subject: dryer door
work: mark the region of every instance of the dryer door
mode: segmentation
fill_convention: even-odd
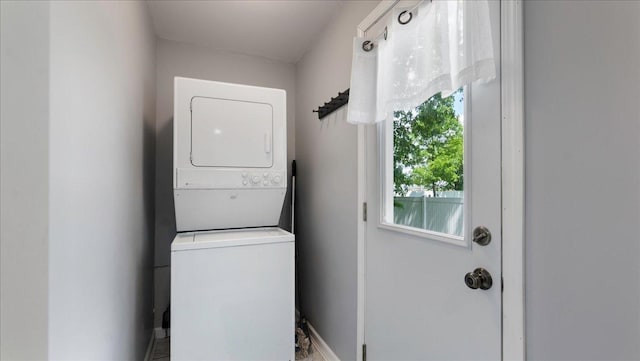
[[[252,168],[269,168],[273,166],[272,138],[273,134],[273,109],[270,104],[226,99],[202,97],[193,97],[191,101],[191,163],[197,167],[229,167]]]

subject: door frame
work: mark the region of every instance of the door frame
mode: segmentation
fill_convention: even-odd
[[[524,95],[523,8],[522,0],[500,0],[501,99],[501,155],[502,173],[501,177],[502,267],[503,286],[502,301],[502,360],[525,360],[525,309],[524,286],[524,149]],[[365,342],[365,332],[366,237],[365,210],[363,206],[358,206],[357,253],[357,277],[358,281],[357,296],[357,360],[363,360],[363,350],[362,346]],[[366,201],[366,177],[365,173],[367,125],[358,125],[357,134],[357,175],[358,189],[357,193],[358,205],[363,205]],[[357,26],[357,35],[362,38],[366,32],[401,0],[384,0]]]

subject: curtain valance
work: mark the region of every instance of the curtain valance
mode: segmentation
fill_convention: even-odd
[[[490,81],[496,74],[490,20],[487,0],[427,0],[411,11],[411,21],[402,25],[399,15],[408,9],[394,8],[386,39],[380,39],[373,48],[363,46],[364,38],[354,38],[349,108],[347,122],[355,124],[368,124],[382,121],[398,110],[406,111],[414,109],[432,96],[440,92],[447,96],[462,86],[475,81]]]

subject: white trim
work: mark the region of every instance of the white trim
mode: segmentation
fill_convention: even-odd
[[[377,23],[381,19],[386,15],[388,11],[392,9],[400,0],[382,0],[367,16],[364,20],[360,22],[357,29],[358,37],[363,37],[369,29]]]
[[[153,355],[152,355],[155,344],[156,334],[155,330],[152,330],[152,331],[148,346],[145,354],[144,361],[151,361]]]
[[[524,132],[524,84],[523,25],[523,4],[521,0],[501,1],[501,55],[502,155],[502,269],[504,288],[502,306],[502,340],[503,360],[526,360],[525,348],[524,247]]]
[[[358,125],[357,134],[357,182],[358,186],[357,195],[357,257],[357,302],[356,325],[356,360],[363,360],[362,345],[365,341],[365,307],[366,291],[365,287],[366,283],[366,223],[362,221],[364,215],[363,204],[366,200],[366,171],[365,167],[366,155],[366,139],[367,131],[365,125]]]
[[[335,354],[324,340],[320,336],[316,330],[311,324],[307,323],[309,328],[311,341],[315,348],[320,354],[325,361],[340,361],[336,354]]]
[[[381,220],[378,225],[378,228],[401,233],[424,239],[428,241],[433,241],[451,245],[470,249],[469,241],[462,236],[457,236],[414,227],[391,223],[388,223]]]
[[[363,360],[363,351],[362,346],[365,342],[365,320],[366,298],[366,224],[363,220],[363,205],[366,201],[366,192],[367,188],[365,163],[366,161],[366,151],[367,129],[367,125],[357,125],[357,182],[358,186],[357,195],[357,218],[358,222],[357,237],[357,303],[356,326],[356,360]],[[360,23],[357,28],[357,37],[364,37],[367,31],[388,13],[400,0],[382,0]]]

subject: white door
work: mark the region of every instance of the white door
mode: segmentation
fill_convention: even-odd
[[[236,100],[202,97],[194,97],[191,101],[191,135],[192,141],[191,162],[194,166],[205,167],[217,167],[268,168],[273,165],[272,140],[273,128],[273,109],[270,104]]]
[[[365,297],[364,336],[367,360],[499,360],[501,356],[501,206],[500,81],[499,77],[486,84],[473,84],[454,96],[454,114],[464,125],[464,167],[463,182],[442,179],[447,167],[440,164],[430,169],[423,164],[405,165],[425,154],[403,155],[393,149],[400,147],[410,139],[415,143],[416,137],[401,133],[414,130],[400,129],[401,121],[396,121],[396,132],[392,123],[366,128],[366,194],[368,219],[365,228]],[[500,15],[499,2],[490,2],[495,57],[499,68],[499,23]],[[491,232],[491,242],[484,246],[472,241],[473,230],[481,225]],[[488,287],[485,275],[471,274],[477,269],[485,269],[492,278],[492,287],[472,289],[466,282],[476,281]],[[406,182],[425,182],[421,189],[401,184],[403,176]],[[450,160],[428,155],[431,162],[450,164]],[[442,100],[427,106],[426,112],[433,111],[433,107],[442,105]],[[413,144],[413,151],[428,148],[426,144]],[[441,132],[436,138],[448,137]]]

